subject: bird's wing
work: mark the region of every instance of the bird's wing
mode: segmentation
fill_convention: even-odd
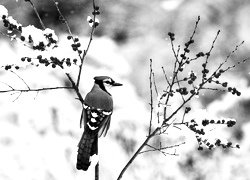
[[[105,137],[110,126],[111,116],[110,114],[109,117],[108,115],[104,122],[102,126],[101,125],[100,129],[98,133],[98,136],[101,137],[103,133],[104,138]]]
[[[86,119],[86,113],[85,108],[82,108],[82,111],[80,121],[80,129],[82,127],[83,121],[84,120]]]
[[[94,108],[87,105],[88,104],[83,104],[82,117],[81,115],[80,128],[82,124],[82,120],[84,120],[84,128],[88,128],[88,129],[92,130],[92,132],[98,134],[99,138],[102,134],[105,136],[110,126],[110,123],[112,111],[106,111],[99,109]]]

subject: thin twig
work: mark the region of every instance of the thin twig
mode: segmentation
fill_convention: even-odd
[[[242,44],[244,44],[244,41],[241,42],[241,43],[235,46],[235,49],[230,52],[225,59],[223,63],[224,65],[226,63],[231,56],[231,55],[235,53]]]
[[[70,74],[66,73],[66,75],[71,83],[73,88],[75,91],[79,99],[82,104],[84,103],[84,100],[79,90],[74,81],[71,77]]]
[[[95,25],[93,25],[90,35],[89,43],[88,44],[86,50],[83,51],[83,54],[81,58],[81,63],[79,67],[79,71],[77,81],[77,87],[79,87],[81,75],[82,69],[83,64],[88,51],[90,47],[90,45],[93,39],[93,36],[95,28],[96,28]]]
[[[152,124],[153,114],[153,97],[152,82],[152,59],[150,59],[150,73],[149,77],[150,83],[150,117],[149,130],[148,135],[152,134],[151,133]]]
[[[96,20],[96,15],[94,12],[93,18],[93,24],[90,34],[89,42],[87,46],[86,50],[83,51],[83,54],[81,58],[81,63],[79,67],[79,71],[76,85],[78,86],[76,87],[79,87],[81,75],[82,69],[83,64],[86,56],[89,50],[90,46],[91,43],[93,39],[93,35],[96,28],[96,24],[95,26]],[[95,12],[96,5],[95,4],[95,0],[93,0],[93,8]]]
[[[157,96],[157,98],[159,94],[158,93],[157,87],[155,79],[155,75],[153,71],[152,73],[153,77],[153,81],[155,90]]]
[[[224,89],[212,88],[206,87],[200,88],[203,90],[208,90],[217,91],[226,92],[226,90]]]
[[[159,101],[157,105],[159,110],[161,104],[160,101],[161,96],[160,98],[159,95],[156,83],[154,71],[153,73],[153,70],[151,65],[152,72],[152,74],[153,78],[152,76],[155,91],[156,93],[156,95],[159,100]],[[159,124],[160,122],[160,115],[158,110],[157,114],[157,118]]]
[[[35,95],[34,100],[37,98],[39,91],[37,91],[36,96]]]
[[[162,147],[160,142],[160,147],[157,148],[157,147],[152,146],[148,144],[146,146],[150,147],[152,149],[150,149],[140,152],[140,154],[154,151],[158,151],[162,153],[164,154],[162,155],[168,155],[166,154],[170,155],[174,155],[178,156],[178,154],[174,153],[168,153],[162,150],[164,150],[169,149],[181,146],[181,145],[185,144],[185,142],[181,142],[183,143],[175,144],[176,145]]]
[[[41,25],[44,30],[46,29],[46,28],[38,12],[36,8],[32,2],[33,1],[29,0],[28,1],[31,5],[31,6],[36,14],[36,15],[38,18]]]
[[[51,0],[53,1],[56,8],[59,14],[61,19],[63,22],[63,24],[64,22],[66,26],[69,34],[70,34],[71,37],[73,37],[70,27],[66,19],[61,12],[58,6],[58,2],[54,1],[56,0]]]
[[[30,88],[26,82],[25,82],[23,78],[21,78],[18,74],[11,70],[10,71],[14,74],[18,77],[18,78],[22,80],[25,85],[26,85],[29,90],[30,90]]]
[[[6,85],[13,90],[14,90],[14,88],[6,83],[4,82],[0,82]]]
[[[0,90],[0,93],[13,92],[29,92],[34,91],[32,92],[36,91],[34,92],[41,91],[53,90],[58,89],[73,89],[73,87],[50,87],[44,88],[30,89],[32,88],[28,89],[15,89],[11,87],[9,87],[13,89],[9,90]]]
[[[192,40],[195,34],[200,20],[200,16],[198,16],[198,18],[195,24],[194,30],[190,38],[190,40]]]
[[[167,77],[167,75],[164,69],[164,67],[162,67],[162,68],[164,75],[165,78],[169,86],[170,86],[170,83]]]
[[[240,61],[239,61],[233,65],[228,67],[229,68],[227,68],[223,71],[227,71],[231,69],[237,67],[235,66],[242,64],[240,63],[245,63],[245,62],[250,60],[250,57],[244,59]]]
[[[213,41],[209,51],[206,53],[206,57],[205,62],[203,68],[203,70],[205,70],[208,63],[208,60],[211,55],[211,53],[214,47],[216,41],[220,33],[220,30],[218,30],[216,35]],[[206,79],[202,78],[202,82],[206,81],[204,80]]]
[[[243,43],[244,45],[244,41],[243,40],[240,44],[236,45],[235,49],[230,52],[225,59],[224,62],[220,63],[220,64],[216,70],[214,71],[216,72],[220,69],[221,69],[224,64],[228,61],[232,54],[234,54]],[[245,62],[246,61],[250,59],[249,57],[245,59],[244,59],[241,61],[239,61],[235,64],[226,68],[226,69],[223,70],[226,71],[227,71],[235,67],[235,66]]]
[[[95,180],[99,180],[99,159],[95,167]],[[96,145],[97,149],[96,152],[98,156],[98,136],[96,136]]]
[[[183,115],[182,119],[182,123],[183,123],[185,118],[186,112],[186,111],[185,109]]]
[[[19,100],[20,95],[21,97],[22,92],[19,92],[19,95],[12,101],[15,102],[18,98]],[[16,91],[16,93],[17,93],[17,92]]]
[[[58,13],[59,13],[60,20],[65,24],[69,34],[70,34],[71,38],[73,41],[74,44],[75,42],[75,38],[74,40],[73,35],[67,20],[66,19],[60,10],[60,8],[58,6],[58,2],[57,2],[54,0],[52,0],[56,8]],[[81,59],[81,53],[78,51],[77,50],[79,58]]]

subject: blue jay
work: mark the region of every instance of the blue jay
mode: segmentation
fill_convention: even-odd
[[[86,95],[85,100],[83,104],[83,108],[80,123],[80,128],[83,120],[84,127],[84,131],[78,145],[77,163],[76,166],[77,169],[86,171],[90,165],[90,156],[97,154],[97,149],[98,143],[97,139],[102,135],[105,136],[110,126],[110,122],[113,109],[113,102],[111,94],[106,90],[113,86],[122,86],[122,84],[116,82],[111,78],[107,76],[98,76],[94,78],[95,82],[93,87],[90,92]]]

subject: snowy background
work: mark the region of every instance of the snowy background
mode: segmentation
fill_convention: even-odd
[[[195,52],[208,51],[218,29],[222,30],[211,58],[214,67],[234,49],[235,45],[245,40],[244,45],[230,58],[229,65],[250,56],[250,0],[157,0],[153,1],[137,0],[105,0],[96,2],[100,7],[100,24],[97,29],[83,68],[80,90],[84,96],[93,86],[93,77],[97,75],[108,75],[124,85],[112,91],[115,106],[110,129],[106,138],[101,138],[99,142],[100,174],[100,180],[109,180],[116,179],[124,166],[138,147],[145,139],[150,116],[149,71],[149,59],[152,58],[156,80],[159,90],[163,90],[167,83],[162,73],[161,66],[165,68],[167,72],[171,70],[174,60],[169,39],[166,39],[169,31],[176,33],[176,43],[181,45],[189,39],[198,16],[202,16],[195,39],[196,45],[191,49]],[[81,113],[81,106],[73,91],[63,90],[52,90],[54,91],[24,93],[14,102],[18,94],[0,94],[0,180],[9,180],[24,179],[29,180],[94,179],[94,170],[92,166],[88,172],[77,171],[75,167],[76,148],[83,129],[79,129],[79,121]],[[123,176],[123,180],[164,180],[205,180],[209,179],[220,180],[250,180],[250,142],[249,123],[250,111],[249,64],[243,64],[222,77],[224,81],[228,81],[230,85],[241,91],[242,95],[238,97],[220,92],[213,92],[205,93],[191,103],[192,109],[207,109],[208,113],[217,116],[231,117],[237,119],[237,125],[230,129],[219,129],[219,136],[224,137],[240,144],[241,148],[225,150],[221,149],[198,151],[195,137],[185,128],[181,131],[173,127],[161,141],[169,145],[186,141],[186,144],[176,149],[179,156],[165,156],[157,152],[139,155]],[[78,36],[84,47],[87,43],[90,29],[86,20],[92,9],[92,2],[83,0],[66,1],[60,0],[59,6],[71,26],[73,33]],[[53,54],[60,57],[72,57],[76,56],[70,47],[65,28],[58,20],[58,13],[50,0],[42,1],[34,0],[34,4],[41,15],[46,26],[55,30],[59,38],[59,47]],[[70,85],[63,71],[58,69],[30,67],[17,72],[29,86],[35,88]],[[0,35],[0,65],[11,63],[22,64],[20,57],[36,55],[31,50],[14,41],[10,42],[6,37]],[[13,17],[25,26],[30,24],[40,27],[33,10],[30,5],[22,0],[1,0],[0,4],[5,6]],[[8,89],[4,82],[16,88],[26,88],[25,84],[13,73],[7,72],[3,68],[0,72],[0,90]],[[0,21],[1,32],[5,31]],[[77,77],[72,68],[72,77]],[[192,68],[200,67],[195,63]],[[199,117],[199,111],[193,115]],[[174,149],[168,151],[173,154]]]

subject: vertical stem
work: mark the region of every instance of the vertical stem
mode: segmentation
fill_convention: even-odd
[[[28,1],[31,5],[35,13],[38,18],[41,25],[44,31],[46,28],[44,24],[36,8],[31,0],[27,0],[27,3]]]
[[[154,107],[153,102],[153,97],[152,82],[152,59],[150,59],[150,74],[149,78],[150,84],[150,117],[149,130],[148,135],[152,134],[151,133],[152,124],[153,114],[153,105]]]
[[[95,167],[95,180],[99,180],[99,159],[98,162]],[[96,152],[98,156],[98,134],[96,137],[96,146],[97,144],[96,148],[97,146]]]

